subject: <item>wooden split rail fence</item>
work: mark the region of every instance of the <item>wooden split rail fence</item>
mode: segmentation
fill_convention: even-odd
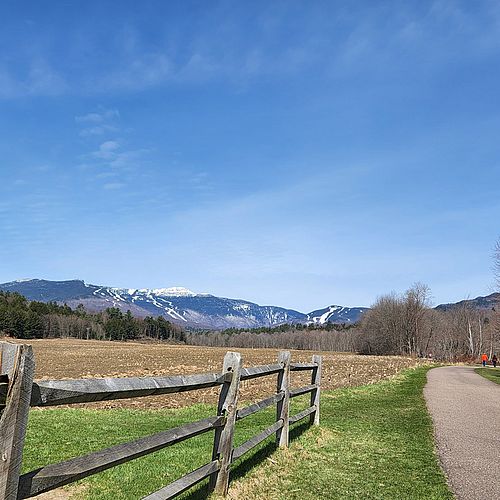
[[[144,498],[148,500],[163,500],[175,497],[204,479],[209,478],[209,490],[223,495],[227,494],[231,464],[274,433],[278,447],[287,447],[289,440],[289,425],[309,417],[310,424],[319,425],[320,405],[321,356],[313,356],[312,363],[291,363],[289,351],[280,352],[276,364],[243,368],[240,353],[230,352],[225,355],[222,373],[214,373],[159,377],[87,379],[33,381],[35,362],[31,346],[5,342],[1,344],[0,375],[0,499],[13,500],[28,498],[70,483],[201,434],[214,430],[213,452],[210,462]],[[24,441],[30,407],[42,407],[148,396],[189,391],[220,386],[217,415],[139,439],[21,474],[21,466]],[[269,428],[237,447],[232,444],[236,422],[272,405],[276,405],[276,421]],[[271,397],[243,408],[238,408],[240,381],[271,375],[277,376],[277,391]],[[310,392],[310,406],[294,416],[289,416],[289,399]],[[290,371],[300,371],[311,370],[311,385],[290,389]]]

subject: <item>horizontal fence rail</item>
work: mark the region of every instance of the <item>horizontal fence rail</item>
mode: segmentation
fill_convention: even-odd
[[[52,489],[62,486],[156,451],[198,435],[223,425],[224,417],[210,417],[203,420],[165,431],[130,442],[118,445],[63,462],[50,465],[20,476],[18,498],[27,498]]]
[[[316,410],[316,406],[312,406],[304,410],[289,418],[289,423],[295,423],[312,414],[317,411]]]
[[[277,373],[283,370],[283,366],[279,364],[274,365],[263,365],[249,368],[241,369],[241,375],[240,380],[247,380],[255,378],[269,375]]]
[[[165,377],[108,378],[97,379],[51,380],[40,381],[33,384],[31,399],[31,406],[50,406],[66,404],[81,403],[140,397],[183,392],[222,385],[231,376],[211,373],[203,374]]]
[[[304,394],[312,392],[317,389],[317,385],[313,384],[314,385],[310,385],[290,390],[290,398],[294,398]]]
[[[197,484],[219,470],[220,468],[220,463],[216,460],[214,460],[209,463],[189,473],[154,493],[147,496],[142,500],[162,500],[176,497],[193,486]]]
[[[241,409],[237,411],[237,420],[240,420],[253,414],[268,407],[273,405],[283,400],[285,396],[283,392],[279,393],[259,402],[246,407]]]
[[[291,363],[289,351],[279,352],[277,363],[243,368],[240,353],[230,352],[225,355],[222,373],[211,373],[157,377],[107,378],[33,381],[35,360],[30,346],[4,342],[0,344],[0,457],[0,500],[15,500],[27,498],[52,490],[207,432],[214,431],[212,460],[144,498],[148,500],[166,500],[177,496],[209,477],[208,492],[215,491],[223,496],[227,495],[231,465],[262,442],[274,435],[278,446],[287,448],[289,440],[289,426],[308,417],[310,424],[319,425],[321,366],[321,356],[313,356],[312,363]],[[40,468],[21,475],[20,469],[29,408],[85,403],[184,392],[220,386],[217,415],[138,439]],[[276,406],[276,421],[266,429],[235,448],[233,442],[237,422],[272,406]],[[273,375],[277,378],[275,394],[242,408],[238,408],[240,382]],[[290,389],[290,372],[311,371],[311,385]],[[293,416],[289,415],[290,399],[310,393],[310,405]]]
[[[313,363],[291,363],[290,366],[290,370],[293,371],[306,371],[313,370],[317,368],[317,364]]]
[[[283,420],[280,419],[270,427],[259,434],[246,441],[246,442],[234,449],[233,454],[233,462],[239,458],[256,446],[280,429],[283,428],[284,424]]]

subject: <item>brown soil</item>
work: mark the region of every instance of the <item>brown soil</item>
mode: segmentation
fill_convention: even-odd
[[[153,376],[221,371],[223,358],[228,349],[152,343],[89,341],[71,339],[29,340],[34,349],[36,365],[35,378],[40,379],[58,379],[104,377]],[[363,356],[346,353],[323,352],[323,372],[322,389],[328,389],[374,383],[382,379],[392,377],[402,370],[416,365],[420,362],[412,358],[387,356],[383,357]],[[104,408],[124,407],[135,408],[172,408],[189,405],[198,402],[216,402],[218,388],[211,388],[187,393],[94,403],[84,406]],[[267,377],[242,383],[241,399],[246,401],[259,399],[275,391],[276,377]],[[232,349],[242,353],[244,367],[276,362],[278,350],[270,349]],[[298,386],[310,383],[307,372],[292,373],[292,386]],[[292,362],[306,362],[311,360],[312,351],[292,351]]]
[[[79,498],[85,489],[85,485],[77,485],[73,484],[68,486],[62,487],[39,495],[35,497],[38,500],[69,500]]]

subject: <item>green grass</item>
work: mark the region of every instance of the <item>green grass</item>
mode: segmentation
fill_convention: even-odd
[[[275,464],[271,467],[256,467],[237,487],[245,488],[245,481],[254,485],[254,498],[283,499],[342,499],[351,498],[374,499],[453,499],[435,455],[431,420],[427,412],[422,392],[426,379],[426,368],[420,368],[405,373],[396,379],[373,385],[324,393],[322,400],[321,426],[300,435],[294,442],[289,453],[275,453]]]
[[[61,461],[124,442],[155,433],[213,415],[216,409],[207,405],[194,405],[180,410],[157,410],[153,411],[121,409],[107,410],[75,409],[47,409],[31,410],[23,460],[23,473],[47,464]],[[136,499],[157,490],[181,476],[203,465],[211,460],[213,432],[209,432],[152,454],[113,468],[81,481],[84,486],[77,497],[107,500]],[[238,423],[238,432],[234,442],[236,446],[273,424],[272,411],[264,411]],[[203,486],[185,494],[185,498],[206,498],[206,490]],[[247,461],[239,460],[240,470],[248,467]],[[255,449],[256,454],[265,447],[266,443]]]
[[[496,368],[476,368],[475,372],[487,379],[492,381],[498,384],[500,384],[500,368],[494,369]]]
[[[263,443],[248,459],[240,462],[232,472],[232,491],[244,498],[282,499],[343,499],[348,498],[381,499],[452,499],[435,456],[431,424],[422,394],[426,378],[426,368],[406,371],[396,379],[374,385],[322,393],[322,426],[311,428],[297,424],[293,430],[290,449],[284,452],[275,450],[272,443]],[[35,410],[31,412],[24,459],[24,471],[169,428],[213,414],[213,408],[202,404],[183,409],[158,411],[66,409]],[[86,479],[77,496],[95,499],[135,499],[155,490],[210,460],[213,433],[209,433]],[[237,423],[236,446],[270,424],[274,416],[272,411],[266,411]],[[203,498],[207,493],[203,486],[184,496],[191,499]],[[301,402],[294,401],[295,411]]]

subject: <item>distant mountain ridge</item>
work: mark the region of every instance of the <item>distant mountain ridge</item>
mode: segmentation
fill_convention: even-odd
[[[321,325],[329,322],[334,323],[354,323],[360,320],[362,315],[368,310],[368,308],[360,307],[352,308],[335,305],[308,313],[307,316],[307,323]]]
[[[439,304],[435,309],[442,310],[449,310],[457,308],[464,305],[469,305],[475,309],[484,310],[491,310],[496,307],[500,307],[500,293],[496,292],[486,296],[481,296],[471,299],[467,299],[454,303]]]
[[[182,287],[151,289],[126,289],[88,284],[81,280],[53,281],[38,279],[27,279],[0,284],[0,290],[20,293],[30,300],[64,303],[74,308],[81,304],[90,311],[100,311],[110,307],[117,307],[123,311],[130,310],[134,315],[142,317],[150,315],[161,316],[183,326],[214,329],[270,327],[286,323],[301,323],[321,325],[327,323],[356,323],[368,308],[352,308],[335,305],[316,310],[308,314],[293,310],[275,306],[263,306],[243,300],[218,297],[204,293],[196,293]]]

